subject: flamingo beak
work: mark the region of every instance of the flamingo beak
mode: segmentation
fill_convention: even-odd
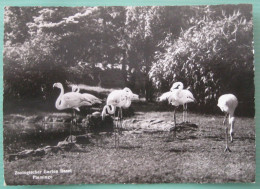
[[[133,94],[132,97],[133,100],[139,100],[139,95],[135,94]]]

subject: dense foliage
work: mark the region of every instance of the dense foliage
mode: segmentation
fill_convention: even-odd
[[[243,111],[248,114],[254,114],[254,88],[253,43],[252,7],[248,5],[226,5],[222,6],[194,6],[172,7],[5,7],[4,67],[4,98],[10,100],[37,97],[51,98],[53,94],[52,84],[58,81],[64,84],[77,83],[114,88],[127,86],[150,102],[160,93],[168,90],[173,82],[182,81],[194,94],[199,103],[195,106],[200,110],[213,110],[220,94],[231,92],[238,96]]]
[[[254,82],[253,65],[252,20],[246,20],[245,16],[241,15],[240,11],[236,11],[229,15],[224,12],[216,18],[213,11],[199,18],[192,18],[190,27],[186,30],[181,31],[180,36],[174,41],[171,32],[159,45],[163,47],[161,51],[157,51],[153,65],[150,71],[150,76],[157,87],[166,90],[170,87],[171,81],[182,81],[185,85],[190,87],[198,100],[198,105],[204,107],[215,106],[218,97],[224,93],[234,93],[243,103],[247,104],[253,101],[254,95]],[[211,10],[207,9],[208,13]]]

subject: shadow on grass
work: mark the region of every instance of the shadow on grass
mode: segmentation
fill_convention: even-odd
[[[195,140],[199,138],[195,136],[190,135],[192,136],[180,136],[174,137],[171,135],[170,135],[163,141],[166,142],[173,142],[184,141],[190,139]]]
[[[226,138],[219,136],[204,136],[204,138],[211,139],[215,141],[222,141]]]
[[[183,153],[189,151],[185,149],[177,149],[173,148],[166,151],[177,153]]]
[[[143,147],[139,145],[135,146],[120,146],[117,148],[123,149],[130,150],[138,148],[139,148]]]

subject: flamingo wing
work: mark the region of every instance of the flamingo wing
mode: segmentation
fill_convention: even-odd
[[[172,93],[174,94],[170,95],[168,99],[169,103],[173,105],[174,106],[179,106],[180,104],[179,98],[175,95],[177,94]]]
[[[76,92],[70,92],[65,94],[64,94],[62,98],[66,106],[69,108],[85,106],[90,106],[93,104],[81,94]]]
[[[195,99],[193,95],[189,90],[185,89],[183,90],[181,90],[179,94],[180,99],[179,97],[181,103],[184,104],[192,102],[196,101],[195,100]]]
[[[124,101],[126,101],[127,96],[125,92],[122,90],[114,90],[116,91],[112,91],[108,96],[107,101],[107,105],[113,105],[118,107],[122,104],[123,104]]]
[[[98,98],[95,96],[91,94],[85,93],[81,94],[83,95],[85,99],[89,99],[87,100],[93,104],[102,104],[102,101]]]
[[[217,105],[222,111],[230,113],[230,112],[234,112],[234,111],[236,108],[238,104],[238,101],[236,97],[232,94],[227,94],[220,96],[220,98],[218,99],[218,103]]]
[[[169,92],[166,92],[162,94],[159,98],[159,101],[165,101],[169,99],[169,97],[173,94],[170,90]]]

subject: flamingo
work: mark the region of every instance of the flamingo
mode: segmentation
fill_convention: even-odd
[[[76,85],[72,85],[72,92],[76,92],[79,93],[80,92],[80,88]]]
[[[79,107],[84,106],[91,106],[92,104],[92,102],[82,94],[81,94],[77,92],[69,92],[64,94],[64,89],[62,84],[60,83],[54,83],[53,87],[56,87],[60,89],[61,91],[61,92],[55,103],[55,105],[56,109],[60,110],[71,109],[73,110],[72,114],[72,118],[75,114],[75,110],[80,111]],[[70,136],[71,134],[71,126],[70,128]],[[73,123],[74,123],[74,119],[73,118]]]
[[[230,130],[230,138],[232,143],[233,141],[233,129],[235,120],[234,113],[236,108],[238,104],[238,101],[235,95],[231,94],[225,94],[219,97],[217,106],[221,109],[222,112],[225,112],[224,120],[223,122],[223,126],[225,126],[225,123],[228,116],[229,114],[229,124],[231,125]],[[228,146],[228,126],[226,126],[226,145],[225,152],[227,151],[231,152],[230,148]]]
[[[183,122],[185,122],[185,119],[187,123],[187,113],[188,115],[187,104],[192,101],[188,100],[190,98],[194,100],[193,102],[195,102],[195,100],[192,93],[187,89],[183,89],[184,87],[183,83],[181,82],[175,82],[172,86],[170,90],[171,91],[173,92],[177,89],[175,88],[182,90],[180,94],[178,94],[182,97],[180,99],[182,106],[183,104]],[[188,98],[185,98],[186,96]],[[184,98],[182,98],[183,96]],[[185,115],[186,113],[186,117]]]
[[[102,113],[102,117],[103,121],[104,119],[107,114],[115,114],[116,108],[117,107],[119,108],[117,120],[115,128],[115,131],[118,131],[118,119],[120,122],[120,126],[122,129],[122,120],[123,116],[122,112],[122,108],[125,108],[123,109],[130,107],[131,103],[132,100],[137,99],[140,97],[136,94],[132,93],[132,91],[128,88],[127,87],[122,90],[115,90],[111,92],[108,96],[106,105],[104,107]],[[116,133],[115,135],[115,145],[116,147],[118,142],[119,144],[119,141],[116,137]]]
[[[170,91],[162,94],[158,99],[159,102],[168,100],[168,103],[174,106],[174,127],[176,127],[176,109],[179,105],[183,105],[184,108],[184,105],[191,102],[195,102],[195,99],[192,94],[189,90],[183,90],[183,85],[181,82],[177,82],[175,83],[174,83]],[[175,134],[176,136],[176,133]]]

